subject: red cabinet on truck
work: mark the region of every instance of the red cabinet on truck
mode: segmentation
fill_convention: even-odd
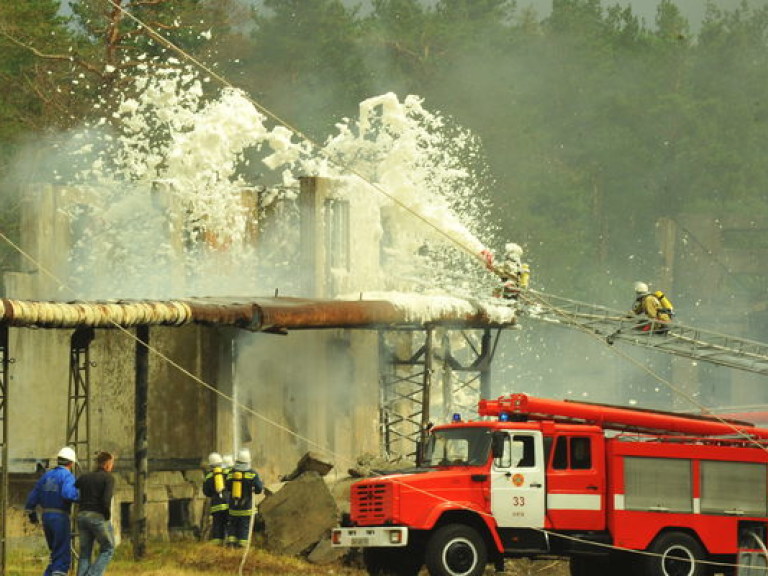
[[[415,575],[425,563],[432,576],[475,576],[483,573],[488,562],[501,565],[505,557],[569,557],[572,576],[598,576],[635,571],[647,576],[702,576],[716,571],[734,575],[737,553],[751,564],[742,566],[741,576],[753,574],[762,561],[756,543],[767,528],[768,470],[767,431],[741,422],[618,407],[541,399],[518,394],[479,403],[480,420],[433,426],[419,468],[401,473],[362,480],[352,485],[350,521],[332,532],[333,546],[362,548],[368,572]]]

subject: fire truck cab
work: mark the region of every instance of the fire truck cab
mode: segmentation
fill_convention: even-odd
[[[480,421],[458,421],[432,428],[419,468],[401,473],[361,480],[352,486],[350,522],[332,532],[332,545],[361,548],[369,574],[416,575],[424,564],[432,576],[478,576],[490,561],[501,568],[504,557],[569,558],[572,576],[600,576],[634,571],[647,576],[701,576],[718,573],[734,575],[737,556],[744,561],[739,576],[749,576],[764,571],[768,550],[760,549],[768,526],[768,452],[764,449],[768,431],[740,422],[582,403],[538,399],[519,394],[479,403]]]

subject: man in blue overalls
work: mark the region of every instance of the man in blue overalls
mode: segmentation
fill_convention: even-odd
[[[69,571],[71,563],[71,549],[70,545],[71,535],[70,512],[72,502],[79,501],[79,494],[75,486],[75,477],[72,470],[76,461],[76,455],[73,448],[66,446],[57,453],[57,466],[44,474],[37,482],[27,499],[25,511],[33,524],[38,523],[37,506],[42,507],[42,523],[47,544],[50,551],[50,562],[45,571],[43,576],[66,576]]]

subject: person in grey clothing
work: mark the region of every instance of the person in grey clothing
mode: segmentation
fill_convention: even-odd
[[[77,576],[102,576],[114,553],[114,539],[111,521],[111,505],[114,489],[114,478],[111,473],[114,465],[114,456],[108,452],[99,452],[96,457],[97,470],[84,474],[78,478],[75,485],[80,490],[80,502],[77,520],[80,543],[80,553]],[[99,543],[99,553],[95,561],[91,563],[94,542]]]

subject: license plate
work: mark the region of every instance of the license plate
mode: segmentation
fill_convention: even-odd
[[[367,546],[369,543],[370,539],[367,537],[352,537],[351,540],[351,546],[355,547],[358,546]]]

